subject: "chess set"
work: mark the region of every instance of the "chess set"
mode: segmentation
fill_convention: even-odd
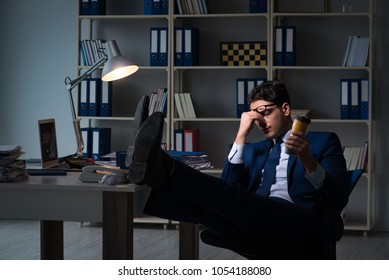
[[[264,42],[221,42],[221,66],[267,66],[267,42],[263,41]]]

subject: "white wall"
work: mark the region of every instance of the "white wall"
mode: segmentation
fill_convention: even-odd
[[[37,120],[45,118],[55,118],[57,123],[58,144],[60,156],[68,155],[76,152],[76,146],[67,92],[64,82],[66,76],[73,78],[76,74],[76,53],[77,49],[76,26],[76,17],[77,1],[59,0],[22,0],[18,1],[4,0],[1,5],[0,13],[1,33],[1,55],[0,112],[0,144],[21,144],[26,158],[39,158],[39,137],[37,131]]]
[[[55,118],[57,122],[58,143],[60,156],[70,155],[76,151],[76,146],[72,123],[68,98],[64,80],[68,76],[74,78],[76,74],[76,56],[77,48],[76,27],[77,20],[76,15],[78,0],[21,0],[17,1],[9,0],[2,0],[0,12],[0,32],[2,39],[0,57],[0,71],[1,75],[0,92],[0,144],[21,144],[26,158],[39,158],[37,120],[44,118]],[[377,172],[376,197],[376,229],[389,231],[389,181],[387,163],[389,152],[389,115],[387,111],[389,100],[389,95],[386,91],[389,87],[389,72],[387,66],[389,55],[387,51],[389,47],[389,20],[387,16],[389,9],[389,2],[384,0],[378,0],[377,33],[377,67],[376,71],[377,89],[377,153],[376,168]]]

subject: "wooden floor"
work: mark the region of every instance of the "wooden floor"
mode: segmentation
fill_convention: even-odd
[[[0,220],[0,260],[34,260],[40,258],[40,244],[39,221],[12,220]],[[178,259],[178,230],[173,226],[165,230],[162,225],[154,226],[138,225],[134,232],[134,258],[139,260],[143,259],[150,260],[171,260]],[[64,224],[65,252],[65,259],[74,260],[86,259],[97,260],[102,258],[102,248],[101,244],[102,232],[102,228],[95,225],[86,224],[81,227],[80,223],[67,222]],[[389,233],[368,233],[367,237],[364,237],[362,232],[348,232],[337,245],[337,253],[338,259],[359,259],[363,260],[374,259],[376,260],[389,259]],[[206,245],[200,241],[200,259],[214,259],[218,260],[237,259],[244,259],[230,251]]]

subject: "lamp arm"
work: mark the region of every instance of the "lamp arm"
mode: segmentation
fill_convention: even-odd
[[[107,57],[105,54],[102,58],[93,65],[83,74],[71,81],[69,77],[65,78],[65,83],[67,87],[68,91],[71,110],[72,114],[73,124],[75,132],[78,150],[77,151],[77,156],[79,157],[83,157],[84,142],[83,141],[80,124],[80,119],[78,119],[76,114],[72,93],[72,89],[76,87],[78,85],[84,80],[91,76],[91,74],[95,71],[107,61]]]
[[[72,80],[68,77],[65,79],[65,83],[67,87],[68,91],[70,91],[84,80],[91,76],[91,74],[95,71],[106,62],[108,58],[107,57],[105,54],[104,56],[93,65],[83,74],[76,78]]]

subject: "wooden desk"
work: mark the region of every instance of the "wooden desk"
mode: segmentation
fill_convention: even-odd
[[[95,183],[85,183],[78,180],[79,173],[70,174],[66,176],[31,176],[27,181],[12,183],[0,183],[0,218],[9,219],[28,219],[41,221],[41,259],[64,259],[63,221],[88,222],[103,222],[103,235],[102,239],[103,259],[133,259],[133,218],[141,214],[149,191],[147,187],[134,184],[125,184],[114,186]],[[180,223],[179,259],[198,259],[199,255],[198,240],[198,226],[187,223]],[[135,193],[141,197],[141,199],[134,199]]]
[[[138,204],[134,200],[134,193],[147,192],[147,187],[131,184],[112,186],[95,183],[85,183],[78,180],[78,174],[63,176],[31,176],[27,181],[12,183],[0,183],[0,218],[11,219],[28,219],[41,221],[41,259],[63,259],[63,221],[88,222],[103,222],[103,259],[133,259],[133,217],[141,213],[143,206]]]

